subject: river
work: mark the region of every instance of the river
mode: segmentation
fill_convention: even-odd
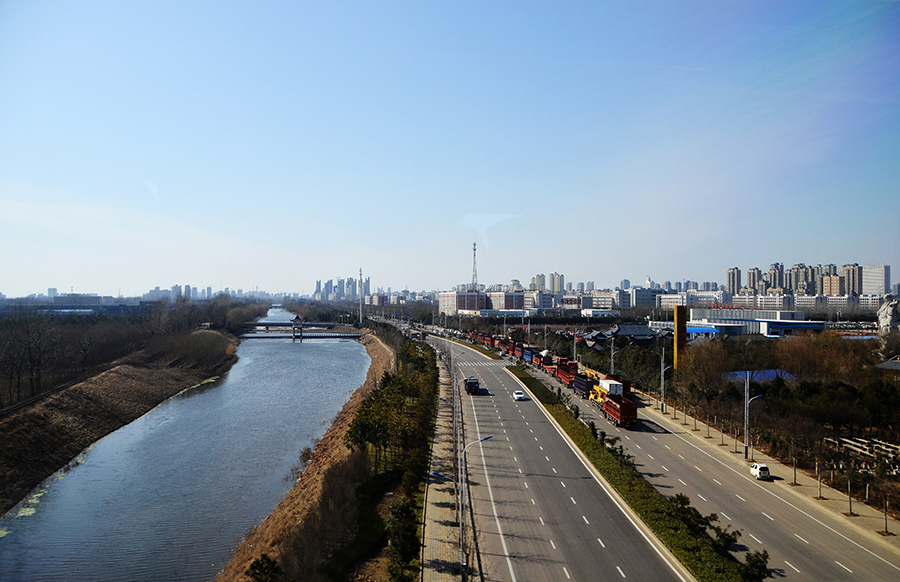
[[[293,484],[289,474],[302,449],[321,437],[352,392],[364,382],[370,361],[362,345],[353,341],[316,340],[299,343],[279,339],[243,341],[238,348],[238,361],[220,383],[193,388],[169,399],[144,416],[93,444],[72,467],[52,476],[0,520],[0,581],[203,581],[213,579],[226,564],[244,535],[271,513]],[[274,321],[291,319],[287,312],[271,310],[267,319]]]

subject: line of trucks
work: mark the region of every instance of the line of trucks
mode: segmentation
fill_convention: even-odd
[[[497,348],[523,359],[528,363],[555,377],[582,399],[587,399],[603,413],[605,417],[617,426],[630,427],[637,421],[637,406],[629,397],[631,390],[630,380],[617,375],[608,375],[583,366],[577,362],[566,358],[553,356],[548,350],[541,350],[504,338],[476,332],[469,332],[469,341],[490,347]]]

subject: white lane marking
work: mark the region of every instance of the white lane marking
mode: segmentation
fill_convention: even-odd
[[[746,502],[746,500],[738,494],[735,494],[736,497],[742,501]]]
[[[600,544],[602,548],[606,548],[605,544],[603,542],[600,538],[597,538],[597,540]]]
[[[800,573],[800,571],[790,563],[786,561],[785,560],[785,564],[786,564],[794,570],[795,572]]]
[[[573,503],[573,504],[577,504],[577,503],[574,499],[574,498],[570,496],[570,498]]]
[[[651,435],[654,440],[658,440],[657,437]]]
[[[635,446],[639,449],[643,450],[642,449],[642,447],[640,445],[636,444]]]
[[[586,524],[590,525],[590,524],[587,518],[583,515],[582,517]],[[602,546],[602,541],[601,544]]]
[[[549,463],[549,457],[547,456],[545,456],[545,458]]]
[[[543,447],[539,445],[540,450],[543,451]]]
[[[506,435],[507,431],[506,428],[505,430],[504,428],[503,431]]]
[[[662,467],[664,471],[668,472],[668,469],[663,465]]]
[[[718,480],[714,479],[712,480],[717,484],[721,486],[722,484]]]
[[[530,429],[530,432],[533,433],[534,432],[533,429]]]
[[[510,555],[505,539],[497,510],[490,479],[487,469],[485,457],[483,449],[483,442],[480,442],[479,448],[482,464],[482,469],[484,474],[496,527],[499,535],[504,555],[512,582],[518,582],[514,572]],[[473,404],[472,411],[477,438],[481,438],[480,429],[476,411]]]
[[[668,445],[664,445],[666,449],[672,450],[671,449]]]
[[[653,456],[648,454],[647,456],[652,460],[655,460]]]
[[[568,570],[564,567],[563,566],[563,570],[565,574],[567,579],[571,579],[571,577],[568,572]]]
[[[561,481],[561,484],[565,489],[566,485],[565,483]]]
[[[510,446],[510,450],[513,450],[513,448],[514,447]]]
[[[507,441],[510,442],[510,439],[507,435]]]
[[[551,538],[550,542],[553,549],[555,550],[557,549],[553,540]]]
[[[853,573],[852,570],[851,570],[839,562],[837,561],[834,562],[837,564],[847,571],[852,574]]]
[[[534,499],[532,497],[531,499],[532,505],[536,505],[536,503]]]
[[[758,543],[762,545],[762,542],[752,534],[747,534],[752,538]]]
[[[624,435],[627,440],[631,440],[631,439],[628,435]]]
[[[687,486],[687,485],[684,481],[679,478],[678,481],[683,485]]]
[[[809,542],[800,536],[795,533],[794,536],[801,540],[802,541],[807,544],[809,544]]]
[[[683,455],[679,454],[677,455],[683,460],[685,460],[685,457]]]
[[[545,525],[544,521],[543,521],[542,517],[539,517],[539,518],[541,525]],[[532,500],[533,502],[533,499]]]
[[[697,469],[697,470],[702,472],[702,469],[695,465],[695,469]]]
[[[538,437],[534,437],[534,440],[537,441],[538,441]]]
[[[556,430],[560,437],[593,478],[595,482],[611,501],[621,512],[632,526],[658,556],[669,568],[677,579],[683,582],[688,582],[659,546],[651,540],[649,536],[641,528],[617,498],[604,484],[595,467],[589,462],[584,453],[579,450],[552,417],[544,408],[540,407],[541,412],[547,420]],[[526,390],[528,388],[508,370],[505,370],[511,379]],[[512,573],[510,558],[507,553],[506,557]],[[486,472],[486,464],[483,458],[482,463]],[[584,521],[588,523],[587,518],[583,516]],[[503,537],[501,531],[501,541],[505,541]],[[507,548],[504,544],[504,553]]]
[[[761,490],[813,521],[824,528],[896,570],[900,571],[900,567],[889,561],[885,558],[833,528],[776,493],[772,490],[763,486],[741,472],[714,456],[708,451],[702,449],[696,444],[677,434],[672,433],[673,436],[705,456],[725,469],[744,479]],[[670,448],[667,444],[665,448]]]
[[[620,574],[622,578],[624,578],[626,577],[624,573],[620,567],[618,565],[616,568]]]
[[[518,458],[514,456],[514,461],[517,462],[518,462],[517,459]]]
[[[523,474],[523,472],[521,468],[518,469],[518,470],[520,474]]]
[[[697,494],[698,497],[705,502],[707,502],[707,499],[702,496],[703,495]]]
[[[556,474],[557,472],[555,468],[552,468],[553,472]]]
[[[719,513],[726,518],[726,519],[731,520],[733,519],[728,516],[728,515],[722,512]]]
[[[524,482],[524,484],[525,488],[529,488],[527,482]]]
[[[761,512],[762,514],[763,515],[772,521],[775,521],[774,518],[773,518],[764,512]]]

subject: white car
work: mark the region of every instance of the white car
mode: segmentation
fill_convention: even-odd
[[[523,391],[519,390],[513,392],[513,399],[517,401],[522,401],[526,400],[526,397]]]
[[[770,473],[768,467],[764,464],[755,463],[751,465],[750,472],[757,480],[768,480],[770,477]]]

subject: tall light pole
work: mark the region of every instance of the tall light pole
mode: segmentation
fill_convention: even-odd
[[[748,452],[749,446],[749,405],[751,401],[761,397],[764,395],[758,395],[752,398],[749,397],[749,389],[750,371],[745,371],[745,398],[744,421],[744,457],[746,461],[749,456]]]
[[[462,571],[461,578],[463,582],[467,579],[467,561],[465,541],[466,541],[465,526],[465,505],[467,497],[467,475],[466,452],[469,447],[487,440],[491,439],[493,435],[489,435],[478,440],[471,442],[464,447],[461,453],[459,488],[461,492],[461,502],[460,506],[461,510],[460,530],[461,540],[460,544],[461,548],[461,562]]]
[[[663,414],[665,414],[665,372],[669,369],[675,368],[673,365],[665,366],[665,345],[663,345],[661,354],[660,373],[660,409]]]
[[[614,364],[614,355],[620,350],[615,350],[614,347],[615,340],[615,336],[610,337],[610,375],[614,375],[615,371]]]

